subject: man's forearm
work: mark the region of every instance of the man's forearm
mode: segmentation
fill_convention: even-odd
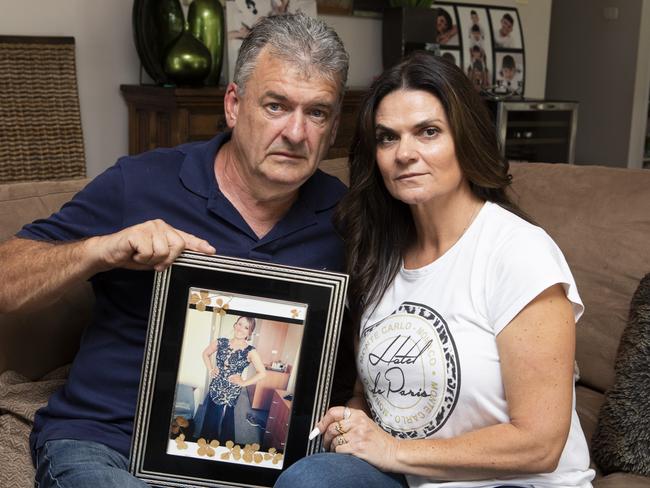
[[[0,260],[3,278],[0,284],[0,313],[11,312],[36,303],[42,305],[53,301],[74,283],[86,280],[98,271],[86,251],[88,241],[78,241],[67,243],[52,243],[19,238],[13,238],[0,245]]]
[[[128,227],[116,233],[93,237],[75,242],[53,243],[17,238],[13,238],[0,245],[0,261],[2,265],[3,279],[0,283],[0,313],[16,310],[34,303],[42,304],[56,299],[74,283],[86,280],[98,272],[118,268],[140,270],[151,269],[162,270],[169,266],[185,249],[212,254],[217,251],[207,241],[172,227],[159,218]]]

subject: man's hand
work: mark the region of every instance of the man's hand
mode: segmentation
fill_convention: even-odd
[[[156,219],[132,226],[113,234],[91,238],[85,241],[87,251],[100,272],[115,268],[123,268],[139,270],[150,269],[161,271],[169,267],[176,258],[185,250],[190,250],[213,255],[217,251],[208,242],[193,235],[174,228],[160,219]]]

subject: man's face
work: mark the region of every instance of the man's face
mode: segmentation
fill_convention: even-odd
[[[501,22],[501,27],[500,32],[503,37],[507,36],[511,33],[513,29],[513,24],[507,19],[502,17]]]
[[[299,70],[289,62],[279,59],[263,49],[258,56],[256,67],[246,83],[244,93],[233,83],[228,89],[226,96],[228,126],[233,129],[232,142],[238,170],[243,180],[248,183],[254,195],[280,195],[293,192],[313,174],[334,139],[338,122],[339,90],[338,84],[315,73],[307,74]]]

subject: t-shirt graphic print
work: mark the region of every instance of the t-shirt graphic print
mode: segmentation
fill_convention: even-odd
[[[363,384],[367,402],[374,420],[387,432],[398,438],[427,438],[443,426],[455,408],[459,394],[461,382],[459,355],[446,321],[435,310],[423,304],[404,302],[394,312],[378,322],[367,326],[361,332],[358,359],[358,371]]]

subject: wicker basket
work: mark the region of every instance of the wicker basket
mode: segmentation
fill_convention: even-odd
[[[66,37],[46,38],[42,37],[0,36],[0,182],[32,180],[64,179],[86,176],[85,159],[76,74],[74,38]]]

